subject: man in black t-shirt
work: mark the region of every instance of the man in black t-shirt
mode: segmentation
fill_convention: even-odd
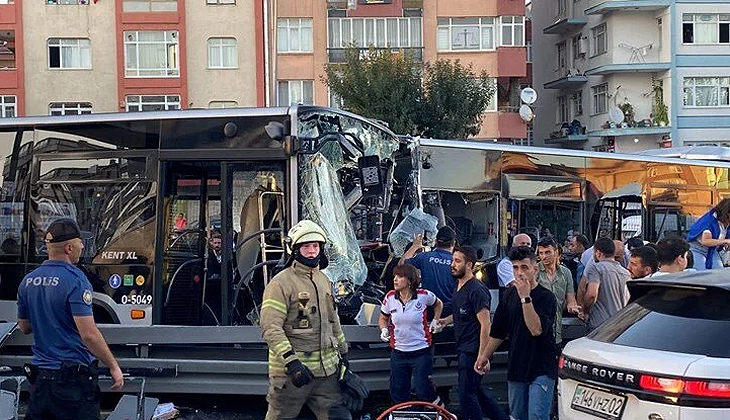
[[[508,417],[482,383],[482,376],[486,371],[476,368],[488,362],[486,351],[490,328],[490,309],[491,297],[487,288],[473,276],[473,268],[477,258],[475,250],[467,246],[454,250],[451,266],[451,274],[458,281],[452,297],[452,315],[441,320],[442,325],[450,324],[453,319],[458,359],[458,387],[461,412],[459,418],[466,420],[482,420],[482,412],[493,420],[507,420]]]
[[[490,357],[507,337],[509,337],[508,376],[508,394],[511,418],[517,420],[549,419],[557,375],[557,362],[558,350],[556,346],[553,333],[557,302],[553,293],[539,284],[537,280],[539,272],[536,253],[529,247],[515,247],[510,250],[508,256],[512,263],[515,276],[514,287],[508,291],[496,311],[485,355]],[[484,369],[489,370],[488,362]]]

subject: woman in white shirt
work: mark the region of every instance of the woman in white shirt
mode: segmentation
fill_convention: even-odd
[[[431,334],[438,324],[443,308],[443,303],[430,291],[418,288],[420,281],[417,269],[408,263],[394,268],[394,290],[390,291],[383,300],[379,322],[381,329],[381,340],[389,342],[392,349],[391,358],[390,395],[395,403],[409,401],[411,392],[411,378],[414,384],[416,396],[420,400],[437,404],[441,402],[430,379],[433,368],[433,361],[430,349],[432,342]],[[427,307],[434,307],[434,319],[429,326],[427,319]]]

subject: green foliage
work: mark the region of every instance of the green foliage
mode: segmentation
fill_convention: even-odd
[[[663,100],[663,88],[656,79],[657,78],[652,77],[652,88],[654,92],[654,103],[652,108],[652,114],[653,122],[663,126],[669,126],[669,121],[668,108],[665,104]]]
[[[438,138],[464,138],[478,133],[482,115],[490,100],[495,94],[495,87],[489,80],[486,73],[477,76],[471,66],[465,67],[458,61],[440,60],[431,65],[422,65],[407,53],[394,54],[388,49],[371,49],[364,55],[359,48],[349,47],[346,52],[346,63],[325,65],[326,75],[323,79],[332,93],[342,98],[345,109],[364,116],[385,121],[394,132]]]

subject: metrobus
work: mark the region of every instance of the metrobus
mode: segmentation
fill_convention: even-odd
[[[0,320],[16,319],[15,297],[20,280],[47,257],[41,233],[58,217],[75,217],[84,233],[85,249],[80,264],[93,285],[94,318],[124,368],[162,368],[175,374],[147,380],[147,392],[265,394],[267,389],[267,352],[257,324],[262,290],[286,254],[285,231],[300,219],[309,218],[323,226],[330,241],[325,249],[331,262],[327,272],[333,283],[347,340],[352,344],[351,365],[375,389],[388,390],[390,349],[379,341],[376,323],[381,280],[406,245],[390,237],[394,231],[445,225],[454,226],[460,243],[478,248],[483,279],[496,290],[495,264],[506,253],[511,235],[521,232],[565,238],[570,231],[622,239],[636,234],[653,241],[669,233],[685,233],[692,221],[728,193],[728,163],[510,146],[487,142],[396,137],[384,124],[343,111],[310,106],[284,108],[245,108],[0,119],[0,152],[4,157],[0,202]],[[456,380],[454,348],[447,333],[437,343],[434,379],[438,385],[451,386]],[[15,332],[0,352],[0,364],[18,368],[29,360],[32,338]],[[506,353],[496,354],[490,380],[505,380]],[[223,238],[219,253],[210,246],[214,232]],[[578,320],[566,318],[564,328],[581,330]],[[430,219],[412,224],[415,208]]]

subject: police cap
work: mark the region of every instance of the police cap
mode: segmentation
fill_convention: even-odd
[[[65,218],[63,219],[58,219],[50,224],[44,236],[44,241],[48,243],[58,243],[77,238],[81,239],[82,237],[81,232],[76,222],[71,219]]]

